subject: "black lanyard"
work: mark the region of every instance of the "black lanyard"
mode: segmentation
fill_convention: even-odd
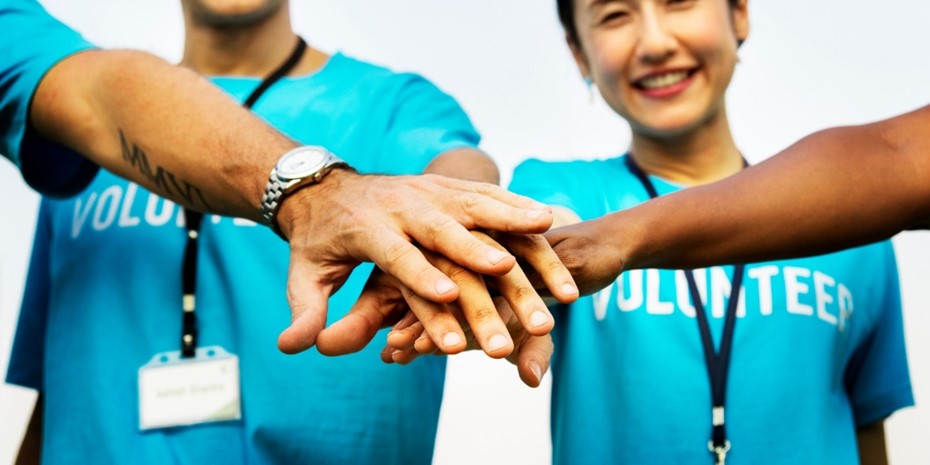
[[[195,312],[196,304],[195,294],[196,290],[197,261],[199,232],[203,217],[202,213],[184,209],[185,221],[187,235],[182,268],[182,306],[183,312],[181,346],[181,356],[185,358],[194,357],[197,345],[197,321]],[[286,61],[265,78],[259,84],[242,104],[245,108],[250,109],[265,92],[272,85],[290,72],[298,64],[306,49],[306,42],[299,36],[298,41],[293,51]]]
[[[735,265],[730,297],[726,311],[719,353],[715,351],[706,313],[694,276],[693,270],[684,270],[691,298],[694,306],[702,343],[706,366],[711,387],[712,401],[712,438],[708,443],[708,448],[715,458],[717,464],[723,464],[727,453],[730,449],[730,442],[727,437],[725,426],[725,402],[728,372],[738,304],[745,268],[743,264]],[[626,154],[625,159],[626,166],[638,179],[652,199],[659,197],[656,188],[642,168],[636,163],[631,154]]]

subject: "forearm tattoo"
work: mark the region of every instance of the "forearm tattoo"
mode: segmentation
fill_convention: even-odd
[[[136,168],[150,183],[148,187],[153,189],[158,194],[176,201],[185,201],[186,205],[198,209],[213,210],[205,198],[200,188],[183,179],[178,180],[175,174],[159,166],[155,166],[154,171],[149,162],[146,153],[137,145],[128,141],[123,131],[119,129],[120,142],[123,159],[131,166]]]

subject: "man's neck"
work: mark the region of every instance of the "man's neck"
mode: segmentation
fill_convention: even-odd
[[[214,27],[198,23],[187,11],[184,16],[186,40],[181,64],[205,75],[238,76],[267,76],[285,61],[293,51],[298,39],[291,26],[288,8],[284,7],[262,21],[254,24],[240,26]],[[314,71],[323,65],[328,57],[319,51],[309,48],[303,59],[290,75],[306,74]]]
[[[647,172],[661,177],[672,182],[685,185],[698,185],[713,182],[727,177],[743,169],[743,159],[732,137],[726,115],[725,107],[721,109],[699,126],[674,137],[657,137],[634,132],[631,147],[631,152],[636,162]]]

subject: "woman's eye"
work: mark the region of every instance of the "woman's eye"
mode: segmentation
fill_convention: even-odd
[[[600,23],[605,24],[614,23],[622,20],[629,16],[627,12],[618,10],[606,12],[601,15]]]

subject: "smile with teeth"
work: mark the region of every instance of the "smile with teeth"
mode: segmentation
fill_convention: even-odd
[[[691,73],[685,70],[680,71],[676,71],[650,76],[636,81],[635,86],[645,89],[658,89],[674,85],[688,78]]]

